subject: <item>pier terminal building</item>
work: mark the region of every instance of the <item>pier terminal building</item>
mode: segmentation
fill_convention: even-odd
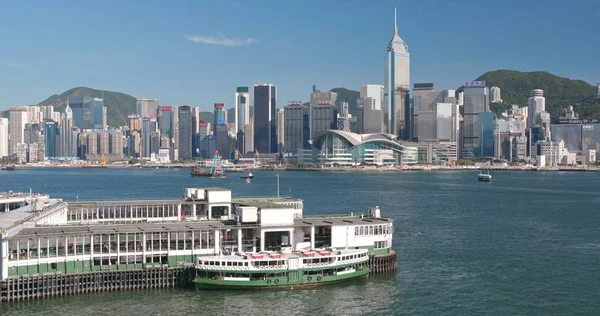
[[[393,270],[396,266],[396,255],[392,248],[393,220],[381,217],[379,207],[370,208],[365,214],[303,216],[303,199],[274,197],[232,198],[231,190],[218,188],[189,188],[182,198],[173,200],[85,201],[69,202],[46,196],[21,195],[19,201],[11,200],[10,207],[5,207],[0,214],[0,300],[18,300],[24,298],[23,282],[27,283],[28,292],[37,297],[63,290],[55,286],[50,288],[39,280],[51,278],[56,281],[71,276],[72,289],[79,288],[95,291],[107,284],[124,284],[112,272],[122,271],[137,272],[153,269],[192,269],[197,258],[201,256],[251,252],[312,249],[368,249],[373,262],[384,262],[381,267],[374,267],[374,272]],[[79,278],[90,281],[84,285],[77,285]],[[0,204],[8,200],[6,196],[0,195]],[[153,284],[162,284],[154,279]],[[103,281],[97,281],[100,275]]]

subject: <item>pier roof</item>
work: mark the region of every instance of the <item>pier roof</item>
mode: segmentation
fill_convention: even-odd
[[[19,231],[13,238],[28,237],[45,237],[70,235],[93,234],[130,233],[182,231],[197,230],[232,229],[242,228],[245,229],[255,227],[269,228],[258,224],[239,224],[233,220],[229,221],[210,220],[212,221],[206,221],[168,222],[151,223],[117,224],[105,225],[101,224],[78,226],[73,225],[63,226],[53,226],[29,228],[25,228]],[[295,220],[293,226],[297,227],[316,226],[321,226],[368,225],[374,225],[392,222],[394,220],[387,218],[364,217],[354,216],[340,216],[338,217],[328,216],[317,217],[307,217]],[[283,227],[281,226],[272,226],[275,227]]]
[[[297,226],[319,226],[334,225],[338,226],[343,225],[374,225],[388,223],[394,221],[389,218],[378,217],[364,216],[363,217],[359,216],[313,216],[311,217],[306,217],[300,218],[295,220],[294,225]]]

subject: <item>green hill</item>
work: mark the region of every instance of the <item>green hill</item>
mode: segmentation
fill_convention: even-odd
[[[129,114],[136,113],[136,97],[118,92],[106,91],[98,90],[85,87],[76,87],[65,92],[59,95],[53,95],[37,105],[42,106],[53,105],[56,111],[64,112],[67,102],[68,96],[84,96],[100,98],[104,97],[104,104],[107,109],[107,124],[110,126],[121,126],[127,124],[127,117]]]
[[[525,107],[528,103],[529,94],[531,89],[543,89],[546,100],[546,111],[549,112],[553,121],[557,121],[564,111],[569,105],[573,105],[582,119],[600,118],[600,99],[596,98],[596,87],[582,80],[574,80],[557,76],[546,72],[522,72],[510,70],[498,70],[488,72],[475,79],[477,81],[486,81],[486,85],[489,87],[495,86],[501,88],[501,96],[503,100],[503,104],[493,104],[491,109],[498,114],[504,110],[509,104],[517,104]]]

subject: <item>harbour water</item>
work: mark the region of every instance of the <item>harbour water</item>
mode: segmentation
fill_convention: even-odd
[[[600,173],[534,172],[495,172],[491,183],[477,182],[477,171],[445,171],[441,172],[410,172],[389,174],[357,173],[280,172],[280,194],[305,198],[304,214],[321,214],[365,212],[369,206],[379,205],[383,215],[395,218],[394,249],[398,251],[399,270],[393,275],[372,277],[367,280],[307,290],[256,292],[199,292],[181,289],[133,291],[82,295],[37,301],[0,304],[0,315],[105,315],[114,314],[149,315],[294,314],[352,315],[375,314],[390,315],[541,314],[545,315],[596,314],[600,309],[600,276],[597,272],[600,260]],[[229,174],[227,179],[191,178],[188,169],[29,169],[0,173],[0,190],[44,192],[67,200],[165,198],[178,198],[185,187],[231,187],[235,196],[277,195],[276,172],[255,172],[256,178],[249,184],[237,174]]]

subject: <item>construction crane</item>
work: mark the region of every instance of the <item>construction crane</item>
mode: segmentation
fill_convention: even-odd
[[[94,153],[95,156],[99,163],[101,167],[106,167],[106,159],[104,154],[103,153],[100,159],[96,153]]]

